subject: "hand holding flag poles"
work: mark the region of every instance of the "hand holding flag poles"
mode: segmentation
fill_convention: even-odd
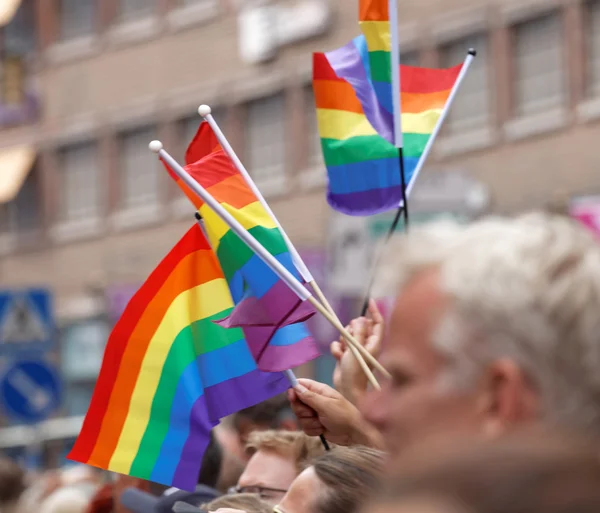
[[[289,250],[294,264],[296,268],[306,283],[310,284],[314,292],[321,303],[340,325],[339,319],[295,247],[246,169],[212,115],[210,106],[206,105],[201,105],[198,109],[198,113],[210,126],[224,151],[229,157],[255,195],[267,212],[276,223]],[[360,351],[350,342],[348,346],[353,355],[356,359],[372,385],[377,388],[379,387],[377,380],[368,365],[363,358]]]
[[[298,385],[298,381],[293,371],[289,369],[282,372],[286,377],[290,383],[290,384],[294,389]],[[204,228],[202,224],[202,217],[199,212],[195,212],[195,219],[201,229],[204,233]],[[323,435],[321,433],[320,438],[325,450],[330,450],[329,444]]]
[[[268,265],[287,286],[303,301],[309,301],[317,311],[327,319],[342,335],[349,344],[354,346],[367,361],[387,377],[391,376],[385,369],[344,327],[339,320],[332,315],[320,302],[316,300],[304,286],[276,259],[228,212],[194,179],[184,169],[169,153],[164,150],[161,141],[152,141],[149,146],[150,150],[159,155],[162,159],[181,180],[214,212],[226,223],[229,227],[264,263]],[[379,385],[373,384],[375,388],[380,389]]]

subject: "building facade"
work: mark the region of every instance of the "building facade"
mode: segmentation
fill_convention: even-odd
[[[62,363],[71,395],[64,414],[77,415],[85,411],[106,336],[128,297],[193,222],[193,210],[147,148],[149,141],[160,138],[168,151],[180,160],[200,121],[195,111],[200,103],[211,104],[215,117],[296,245],[324,266],[331,214],[325,199],[325,183],[311,89],[311,52],[338,48],[358,33],[356,0],[229,1],[225,0],[23,0],[14,18],[1,29],[0,174],[0,202],[0,281],[4,287],[48,286],[54,291],[61,330]],[[600,116],[600,0],[413,0],[400,2],[401,59],[406,65],[449,66],[462,62],[470,46],[479,53],[453,107],[423,176],[435,177],[448,170],[469,176],[485,186],[490,200],[485,209],[505,213],[544,206],[555,199],[600,192],[594,141],[600,134],[596,121]]]

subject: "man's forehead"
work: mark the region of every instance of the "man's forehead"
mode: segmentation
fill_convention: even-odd
[[[448,307],[449,299],[440,288],[440,278],[439,271],[435,269],[428,269],[417,275],[401,290],[395,302],[390,314],[384,347],[382,356],[382,360],[390,359],[399,364],[408,365],[415,365],[421,358],[430,356],[433,349],[431,345],[432,338],[439,326],[441,320]]]

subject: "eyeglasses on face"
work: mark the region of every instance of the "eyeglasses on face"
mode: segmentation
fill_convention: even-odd
[[[284,489],[279,489],[266,487],[254,486],[248,486],[244,487],[236,486],[228,489],[228,494],[247,493],[257,495],[262,499],[271,499],[283,496],[288,492]]]

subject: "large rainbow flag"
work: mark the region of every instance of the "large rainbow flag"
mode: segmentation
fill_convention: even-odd
[[[210,430],[224,417],[283,392],[290,386],[287,380],[281,373],[264,373],[259,371],[240,329],[225,329],[212,322],[232,312],[233,302],[219,264],[200,227],[195,224],[158,266],[132,299],[114,329],[108,341],[101,370],[81,432],[69,456],[74,461],[188,490],[196,486],[203,454],[208,444]]]
[[[315,53],[313,61],[313,81],[319,133],[329,180],[328,201],[333,208],[348,215],[371,215],[399,207],[402,196],[398,149],[393,146],[393,116],[380,101],[372,77],[378,76],[372,65],[380,58],[370,58],[366,40],[363,34],[340,49],[325,53]],[[449,69],[433,69],[405,66],[400,66],[402,118],[405,174],[407,185],[412,180],[415,168],[434,129],[462,67],[460,65]]]
[[[304,322],[316,312],[311,305],[301,301],[275,273],[206,205],[172,172],[170,173],[199,211],[209,239],[222,268],[236,306],[232,314],[219,323],[225,327],[243,327],[248,344],[262,371],[279,371],[294,368],[321,355],[318,347]],[[205,121],[200,127],[186,154],[186,171],[201,185],[279,261],[293,274],[300,279],[286,244],[275,221],[266,211],[229,158],[220,147],[210,126]]]

